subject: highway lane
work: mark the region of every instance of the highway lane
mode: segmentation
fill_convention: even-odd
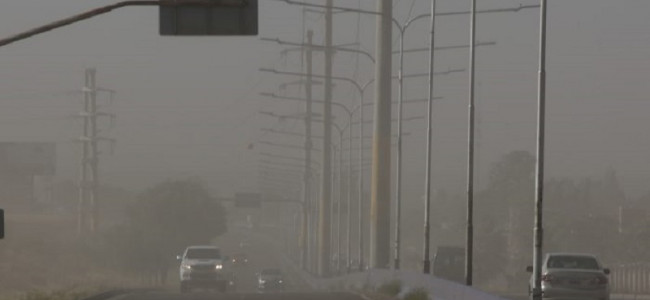
[[[226,234],[217,239],[216,244],[223,249],[224,253],[229,256],[244,253],[248,256],[248,263],[236,265],[228,264],[226,266],[230,272],[233,272],[237,286],[236,292],[257,292],[257,279],[256,274],[266,268],[276,268],[282,270],[285,275],[286,291],[306,291],[310,289],[300,277],[300,275],[294,273],[292,268],[288,266],[282,254],[278,252],[277,247],[269,243],[268,239],[260,238],[260,235],[266,235],[246,228],[231,227],[230,231]]]
[[[636,295],[628,294],[630,295],[624,294],[611,294],[610,296],[610,300],[650,300],[650,295]],[[530,299],[527,294],[510,294],[506,295],[499,295],[505,299],[514,300],[528,300]]]
[[[149,292],[145,293],[136,293],[124,295],[120,297],[114,298],[114,300],[368,300],[356,294],[341,292],[333,292],[329,293],[321,292],[296,292],[274,293],[195,293],[183,294],[172,292]]]

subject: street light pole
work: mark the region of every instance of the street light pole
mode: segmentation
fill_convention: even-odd
[[[402,128],[403,106],[403,96],[404,92],[403,81],[404,49],[404,38],[405,28],[400,28],[400,41],[399,60],[398,83],[398,114],[397,131],[396,176],[396,187],[395,210],[395,227],[394,262],[394,270],[400,270],[401,236],[401,190],[402,168]]]
[[[376,7],[380,13],[377,19],[377,26],[376,53],[375,78],[377,82],[375,89],[373,156],[373,162],[371,182],[370,262],[372,268],[387,268],[390,264],[390,202],[391,134],[391,109],[392,49],[392,15],[393,5],[392,0],[379,0]]]
[[[307,68],[306,89],[306,100],[305,133],[305,154],[303,186],[303,214],[302,227],[301,250],[301,265],[304,270],[308,269],[309,253],[309,237],[311,232],[310,227],[310,201],[309,201],[311,194],[311,149],[313,144],[311,138],[311,134],[312,99],[312,63],[312,48],[307,46],[306,53],[306,64]],[[313,31],[309,30],[307,33],[307,41],[308,45],[311,45],[313,41]]]
[[[351,269],[351,237],[352,217],[351,210],[352,188],[352,155],[353,157],[352,148],[352,115],[350,115],[350,122],[348,128],[348,135],[349,133],[348,142],[348,175],[347,198],[347,219],[346,234],[347,238],[346,247],[346,272],[350,273]]]
[[[324,119],[323,136],[324,134],[322,164],[323,162],[323,173],[321,177],[321,193],[319,217],[319,249],[318,272],[319,276],[329,276],[330,256],[330,247],[329,243],[331,234],[329,224],[331,221],[331,212],[329,208],[331,200],[331,125],[332,110],[331,108],[332,96],[332,30],[332,10],[333,0],[327,0],[327,5],[325,17],[326,28],[325,29],[325,76]]]
[[[364,243],[363,236],[363,203],[364,195],[363,188],[364,184],[363,175],[364,144],[362,138],[360,138],[359,141],[358,178],[358,270],[362,272],[364,268],[363,253],[363,247]],[[360,98],[359,108],[360,112],[359,132],[359,136],[363,137],[364,133],[364,106],[363,104],[364,96],[362,91]]]
[[[342,223],[342,211],[341,204],[344,198],[343,187],[344,182],[343,177],[343,157],[344,153],[343,144],[343,135],[345,128],[340,131],[339,140],[339,148],[340,146],[339,155],[338,169],[339,177],[339,195],[337,205],[337,225],[338,223],[337,232],[337,257],[336,268],[338,273],[341,274],[341,260],[342,256],[341,254],[342,246],[341,248],[342,238],[341,231]],[[348,127],[350,127],[352,123],[348,123]]]
[[[465,259],[465,284],[470,287],[473,283],[473,219],[474,175],[474,166],[475,110],[475,65],[476,31],[476,0],[471,0],[470,49],[470,75],[469,82],[470,86],[469,91],[468,120],[468,149],[467,182],[467,213]]]
[[[432,132],[433,110],[433,100],[434,94],[433,77],[433,73],[435,62],[434,47],[435,49],[435,31],[436,9],[436,0],[431,0],[431,8],[430,41],[429,88],[428,116],[427,127],[427,139],[426,162],[424,206],[425,213],[424,222],[423,269],[423,273],[428,274],[430,271],[430,201],[431,191],[431,167],[432,145]]]
[[[537,136],[537,153],[535,187],[535,216],[534,239],[533,266],[533,287],[531,295],[533,300],[542,300],[541,287],[541,279],[543,240],[543,203],[544,171],[545,131],[546,82],[546,56],[547,34],[547,0],[540,0],[540,37],[538,97]]]

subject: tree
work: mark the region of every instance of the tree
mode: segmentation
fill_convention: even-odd
[[[163,182],[142,193],[134,203],[127,208],[127,220],[125,224],[117,227],[106,235],[107,240],[115,249],[114,254],[124,267],[132,272],[156,277],[159,281],[164,282],[167,273],[174,257],[188,245],[209,243],[213,239],[226,232],[226,216],[224,208],[216,199],[212,197],[201,183],[191,180],[176,180]]]
[[[499,272],[505,276],[505,280],[510,284],[520,286],[525,283],[525,277],[521,273],[529,258],[530,248],[532,220],[533,208],[532,201],[534,194],[534,172],[535,160],[533,155],[526,151],[512,151],[504,156],[491,167],[487,188],[477,196],[477,211],[485,212],[489,216],[483,220],[492,220],[478,226],[495,227],[490,230],[486,228],[486,233],[491,239],[478,241],[477,249],[481,247],[481,243],[492,253],[504,253],[505,255],[494,258],[492,262],[498,268],[492,271]]]

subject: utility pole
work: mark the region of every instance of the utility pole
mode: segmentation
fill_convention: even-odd
[[[342,241],[342,233],[341,229],[342,221],[342,202],[344,197],[343,190],[344,181],[343,178],[343,158],[344,154],[343,141],[343,132],[346,130],[344,129],[338,133],[340,133],[339,138],[339,145],[338,168],[339,180],[338,184],[338,188],[337,215],[337,253],[336,268],[337,274],[342,274],[341,269],[342,249],[341,245]],[[351,122],[348,127],[352,126]],[[351,144],[349,147],[351,148]]]
[[[376,47],[375,86],[374,132],[373,147],[373,164],[371,182],[371,211],[370,262],[372,268],[388,268],[390,263],[390,198],[391,136],[391,111],[392,49],[392,0],[378,0],[377,5],[377,10],[380,14],[377,19]]]
[[[476,0],[471,0],[470,35],[470,76],[469,80],[470,88],[468,110],[468,143],[467,188],[467,213],[465,257],[465,284],[472,287],[473,281],[473,225],[474,167],[475,121],[475,85],[476,29]]]
[[[309,46],[306,49],[306,66],[307,70],[306,85],[305,91],[306,91],[305,141],[305,154],[303,186],[303,211],[302,228],[301,251],[301,265],[303,269],[308,269],[308,248],[310,236],[310,217],[311,177],[311,157],[312,141],[311,136],[312,128],[311,130],[312,102],[312,78],[313,66],[312,55],[313,31],[309,30],[307,33],[307,42]]]
[[[533,300],[542,300],[541,282],[543,239],[543,199],[544,177],[545,137],[545,118],[546,96],[546,56],[547,34],[547,0],[540,0],[541,5],[540,20],[540,38],[538,92],[537,140],[537,154],[536,167],[535,190],[535,208],[534,231],[533,273],[533,284],[531,296]]]
[[[348,127],[349,140],[348,153],[348,171],[347,202],[347,207],[346,246],[346,272],[349,273],[351,272],[351,241],[352,213],[351,209],[352,189],[352,131],[352,117],[350,117],[350,123]]]
[[[322,162],[323,168],[321,176],[321,193],[319,217],[319,249],[318,272],[319,276],[329,276],[330,270],[330,244],[329,246],[331,232],[329,224],[331,217],[330,207],[331,195],[331,147],[332,129],[331,131],[332,113],[331,105],[332,99],[332,58],[333,54],[332,49],[332,21],[333,16],[332,11],[333,0],[327,0],[327,5],[325,17],[326,28],[325,31],[325,86],[324,109],[324,126],[323,130],[324,134],[323,149],[323,157]]]
[[[358,240],[358,270],[363,272],[364,266],[364,242],[363,225],[364,215],[363,211],[364,195],[364,177],[363,171],[364,147],[363,138],[359,138],[359,147],[358,170]],[[363,93],[360,97],[359,109],[360,113],[359,128],[359,137],[363,137],[364,133],[364,101]]]
[[[424,209],[425,216],[424,220],[423,257],[423,273],[428,274],[430,271],[430,221],[431,175],[432,138],[433,105],[434,91],[433,80],[434,76],[433,72],[435,64],[435,38],[436,6],[436,0],[431,0],[430,42],[429,81],[429,92],[428,109],[427,136],[426,165],[425,182]]]
[[[98,208],[97,199],[98,177],[98,173],[99,153],[97,145],[98,141],[97,116],[97,98],[96,75],[96,69],[89,69],[88,71],[90,80],[89,81],[89,85],[85,87],[89,89],[90,107],[89,117],[90,121],[90,152],[91,156],[89,161],[90,173],[90,185],[89,202],[90,218],[89,229],[92,234],[98,229]]]

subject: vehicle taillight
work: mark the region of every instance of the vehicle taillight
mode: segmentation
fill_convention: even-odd
[[[541,280],[542,282],[551,283],[552,283],[555,278],[551,275],[547,274],[543,275],[542,274]]]

